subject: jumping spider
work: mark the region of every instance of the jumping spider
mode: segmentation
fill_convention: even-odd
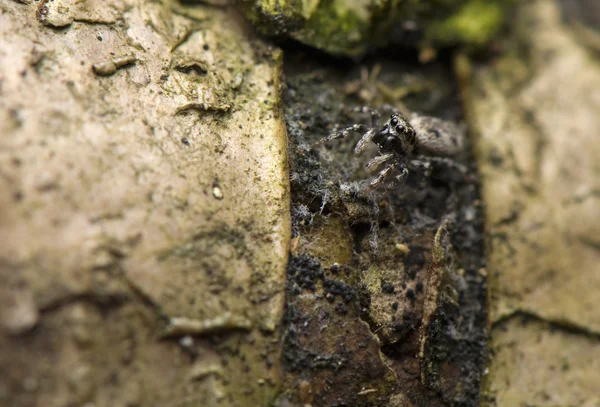
[[[365,168],[370,174],[385,164],[385,168],[364,188],[363,192],[369,192],[379,187],[399,168],[400,174],[395,176],[387,188],[391,188],[398,182],[402,181],[408,174],[407,162],[414,167],[430,168],[431,163],[439,163],[448,167],[457,168],[462,174],[466,173],[466,168],[453,159],[462,155],[465,150],[465,138],[463,129],[453,123],[437,118],[412,114],[409,120],[398,112],[393,112],[383,126],[377,126],[379,114],[376,110],[363,107],[355,110],[371,113],[372,128],[361,124],[356,124],[334,132],[322,141],[326,142],[345,137],[354,132],[365,132],[354,149],[356,155],[361,154],[371,141],[379,147],[379,155],[370,160]]]

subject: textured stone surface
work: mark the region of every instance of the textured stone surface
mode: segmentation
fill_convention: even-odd
[[[547,323],[526,317],[519,317],[499,323],[494,329],[491,345],[495,352],[490,368],[483,405],[502,406],[511,406],[532,405],[548,407],[576,406],[587,407],[596,407],[600,405],[600,397],[598,393],[598,384],[600,368],[600,341],[598,336],[588,336],[581,332],[558,329]]]
[[[552,0],[539,0],[522,9],[522,18],[516,22],[515,31],[522,44],[519,50],[517,44],[487,68],[478,70],[468,96],[474,131],[477,135],[476,151],[482,174],[487,213],[487,226],[491,251],[489,269],[492,287],[492,320],[497,321],[516,311],[525,311],[553,320],[600,332],[600,315],[597,311],[597,294],[600,289],[600,242],[598,233],[600,206],[600,144],[597,140],[597,130],[600,126],[600,66],[597,60],[577,43],[567,30],[561,28],[560,13]]]
[[[492,333],[491,362],[485,388],[487,405],[498,406],[535,405],[542,406],[597,406],[598,367],[593,365],[600,346],[600,314],[597,303],[600,286],[600,218],[600,144],[597,139],[600,126],[600,64],[593,54],[589,53],[563,23],[557,1],[538,0],[521,4],[512,27],[512,34],[503,45],[504,52],[486,66],[471,70],[472,76],[465,76],[465,95],[471,127],[476,138],[475,149],[482,179],[489,247],[487,271],[489,275]],[[466,65],[462,65],[463,74],[470,73]],[[518,323],[524,315],[527,323]]]
[[[289,208],[285,129],[279,109],[281,52],[250,36],[236,17],[212,7],[184,8],[168,2],[112,1],[1,2],[0,11],[0,277],[6,284],[0,290],[0,371],[0,405],[81,405],[90,402],[97,406],[134,405],[260,405],[273,398],[278,388],[278,335],[275,329],[282,313],[284,280],[289,241]]]

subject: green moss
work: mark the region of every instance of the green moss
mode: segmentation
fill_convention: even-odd
[[[293,35],[297,40],[310,43],[318,48],[326,50],[334,54],[358,54],[364,52],[364,47],[369,43],[369,12],[361,4],[350,7],[345,0],[339,0],[331,2],[322,2],[303,28]]]
[[[472,0],[459,9],[458,12],[452,15],[446,19],[438,22],[432,22],[428,27],[426,31],[426,37],[431,43],[444,45],[461,43],[472,46],[479,47],[484,45],[498,32],[502,25],[505,17],[506,5],[510,2],[505,0],[494,1],[476,0]]]
[[[258,0],[254,1],[244,1],[239,4],[247,17],[264,32],[273,35],[287,35],[299,41],[333,54],[348,55],[359,55],[365,52],[373,42],[372,36],[374,15],[380,15],[383,10],[390,7],[390,0],[292,0]]]
[[[425,34],[424,39],[427,45],[442,46],[461,44],[477,47],[485,45],[500,29],[504,21],[507,7],[514,0],[246,0],[239,3],[247,17],[265,33],[272,35],[287,35],[299,41],[333,54],[355,56],[360,56],[371,48],[386,45],[393,40],[391,33],[408,21],[416,21]],[[418,47],[423,45],[421,36],[413,36],[406,45]],[[401,36],[396,39],[404,41]]]

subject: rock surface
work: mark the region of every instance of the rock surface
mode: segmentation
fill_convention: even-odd
[[[281,52],[249,34],[242,21],[224,11],[210,7],[183,7],[171,2],[112,1],[1,2],[0,8],[0,225],[0,341],[0,404],[13,406],[52,405],[209,405],[238,406],[261,405],[273,399],[279,388],[277,325],[283,311],[283,290],[290,232],[286,137],[280,106]]]
[[[598,131],[600,127],[600,64],[597,58],[586,50],[563,23],[558,4],[550,0],[538,0],[521,5],[513,27],[513,35],[506,40],[503,54],[484,67],[473,68],[465,86],[468,117],[476,139],[475,150],[480,169],[487,215],[486,226],[489,241],[488,268],[490,287],[493,355],[486,387],[489,405],[507,406],[532,404],[545,406],[598,405],[597,391],[588,384],[600,382],[600,375],[581,356],[580,344],[586,348],[592,358],[600,349],[600,314],[596,305],[600,288],[600,242],[599,238],[600,178]],[[534,322],[522,324],[516,323],[523,315]],[[564,369],[557,363],[558,359],[564,361]],[[523,380],[526,370],[530,376]]]

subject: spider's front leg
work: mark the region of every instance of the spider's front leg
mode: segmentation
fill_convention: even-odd
[[[393,180],[388,184],[387,189],[389,190],[393,188],[401,182],[403,182],[406,177],[408,176],[409,172],[407,168],[403,165],[401,168],[401,173],[395,176]]]
[[[372,128],[364,134],[358,142],[354,150],[354,151],[356,155],[360,155],[366,148],[372,140],[379,130],[376,128]]]
[[[321,140],[320,140],[314,144],[323,144],[333,140],[344,138],[350,134],[354,132],[368,131],[368,127],[362,124],[354,124],[354,125],[346,127],[341,130],[337,130],[332,132],[328,136]]]
[[[381,171],[380,172],[375,179],[374,179],[361,191],[363,194],[367,194],[383,185],[385,182],[399,165],[401,169],[401,173],[395,177],[389,185],[388,183],[387,189],[391,189],[405,178],[408,174],[408,169],[403,165],[396,163],[392,163]]]
[[[371,173],[378,169],[381,165],[388,161],[393,157],[394,157],[394,154],[390,153],[389,154],[385,154],[377,156],[370,160],[366,166],[365,169],[368,173]]]

